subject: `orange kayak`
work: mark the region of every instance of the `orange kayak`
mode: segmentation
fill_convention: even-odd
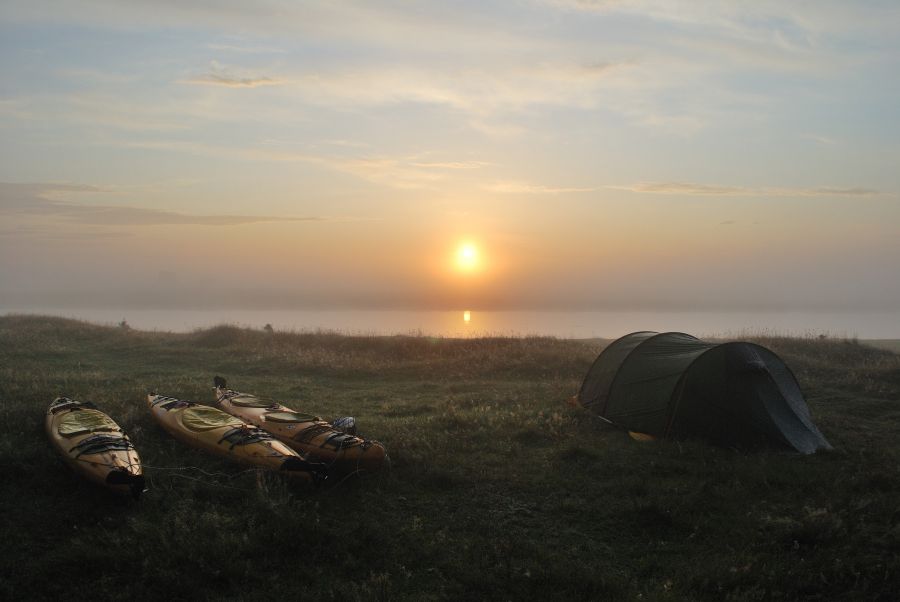
[[[310,460],[274,438],[270,434],[216,408],[176,398],[150,394],[147,398],[151,413],[158,423],[175,438],[189,445],[236,461],[243,464],[283,472],[312,483],[317,483],[325,479],[324,467],[319,463]]]
[[[60,397],[52,402],[46,414],[45,427],[52,445],[61,455],[65,463],[82,476],[118,494],[132,495],[137,500],[145,488],[140,457],[127,435],[109,416],[99,410],[91,403]]]
[[[215,381],[217,400],[220,407],[230,414],[265,430],[298,452],[314,457],[327,465],[330,470],[341,474],[374,472],[380,470],[386,462],[386,451],[384,446],[377,441],[364,439],[338,429],[317,416],[298,412],[274,401],[228,389],[224,379],[217,377]]]

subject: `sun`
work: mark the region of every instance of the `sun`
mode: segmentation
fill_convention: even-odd
[[[464,271],[472,271],[478,267],[479,259],[478,249],[472,242],[465,242],[461,243],[457,251],[457,266]]]

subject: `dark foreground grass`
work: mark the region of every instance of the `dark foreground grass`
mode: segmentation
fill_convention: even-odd
[[[836,450],[807,457],[774,453],[743,454],[693,441],[637,443],[584,412],[563,406],[604,343],[537,338],[460,340],[269,333],[222,327],[182,335],[128,331],[51,318],[0,317],[0,521],[0,599],[12,599],[571,600],[768,600],[773,599],[894,600],[900,587],[900,356],[847,341],[766,338],[757,340],[780,354],[797,373],[818,424]],[[394,468],[378,478],[350,479],[311,493],[274,475],[249,471],[182,446],[153,424],[144,402],[148,389],[211,403],[213,374],[224,374],[235,388],[282,399],[293,408],[326,416],[355,415],[365,434],[386,443]],[[43,414],[52,398],[62,394],[96,403],[129,431],[146,464],[150,489],[139,503],[115,499],[71,474],[55,457],[43,434]]]

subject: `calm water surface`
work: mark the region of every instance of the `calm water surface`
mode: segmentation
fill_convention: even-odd
[[[0,313],[31,313],[75,318],[102,324],[116,324],[124,320],[137,329],[183,332],[225,323],[254,328],[270,324],[277,330],[332,330],[352,334],[419,334],[454,337],[494,335],[546,335],[567,338],[614,338],[637,330],[682,331],[697,335],[718,335],[733,336],[763,332],[793,335],[824,334],[843,337],[876,338],[900,338],[900,312],[854,313],[850,312],[578,312],[516,311],[430,311],[220,310],[42,309],[1,308]]]

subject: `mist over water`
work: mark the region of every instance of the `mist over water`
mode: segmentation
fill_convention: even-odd
[[[900,312],[823,312],[801,311],[754,312],[700,311],[695,312],[623,311],[509,311],[307,310],[233,309],[198,310],[184,309],[51,309],[36,310],[12,307],[0,309],[3,313],[52,315],[111,325],[123,322],[136,329],[182,332],[224,324],[260,329],[269,323],[277,330],[325,330],[351,334],[381,335],[412,334],[449,337],[506,336],[538,335],[565,338],[614,338],[639,330],[686,332],[698,336],[740,337],[756,334],[811,335],[872,339],[879,338],[900,338]]]

